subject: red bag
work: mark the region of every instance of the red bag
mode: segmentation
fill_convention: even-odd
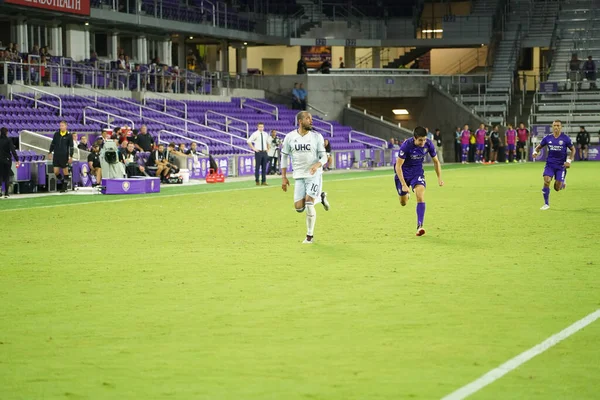
[[[220,168],[216,174],[215,173],[216,177],[215,182],[220,183],[224,183],[225,179],[225,178],[224,174],[223,174],[221,169]]]
[[[209,169],[209,171],[206,177],[206,182],[210,184],[218,182],[217,181],[217,174],[216,174],[214,169]]]

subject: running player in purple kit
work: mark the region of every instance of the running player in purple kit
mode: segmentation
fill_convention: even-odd
[[[513,128],[512,124],[508,124],[508,128],[505,133],[506,144],[505,153],[506,158],[505,161],[506,163],[511,162],[516,162],[516,147],[515,145],[517,132]],[[512,154],[512,161],[510,158]]]
[[[461,141],[462,155],[462,164],[466,164],[469,152],[469,147],[471,134],[468,125],[464,125],[463,132],[462,130],[461,135],[460,139]]]
[[[416,208],[417,218],[417,229],[416,236],[421,236],[425,234],[423,227],[425,211],[425,203],[424,196],[426,184],[424,175],[423,164],[424,159],[427,154],[431,156],[438,179],[438,184],[441,186],[445,185],[441,177],[441,165],[438,159],[436,151],[432,141],[426,137],[427,135],[425,128],[418,126],[413,130],[413,137],[406,140],[400,148],[399,155],[395,165],[395,183],[401,205],[405,207],[409,198],[409,186],[411,186],[413,191],[417,197],[417,204]]]
[[[553,178],[555,179],[554,188],[557,192],[566,188],[566,169],[570,168],[572,161],[575,157],[575,149],[569,136],[561,132],[562,128],[562,124],[560,120],[555,120],[552,126],[553,134],[545,136],[534,150],[532,156],[535,159],[542,148],[548,146],[548,154],[543,174],[544,182],[544,186],[542,190],[545,204],[541,208],[541,210],[546,210],[550,208],[549,204],[550,184]],[[567,157],[567,147],[570,151],[570,158]]]
[[[485,145],[487,132],[485,128],[485,124],[480,124],[479,129],[477,129],[475,133],[476,141],[476,150],[475,163],[482,163],[484,158]]]

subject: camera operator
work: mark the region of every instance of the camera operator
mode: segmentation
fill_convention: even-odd
[[[269,173],[271,175],[277,174],[278,170],[277,166],[280,155],[280,147],[282,143],[281,139],[277,137],[277,133],[276,130],[271,130],[270,146],[269,147],[268,154],[271,163]]]

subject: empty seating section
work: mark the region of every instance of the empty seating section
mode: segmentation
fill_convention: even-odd
[[[8,127],[10,137],[17,137],[22,129],[41,133],[50,134],[56,130],[60,121],[66,120],[71,132],[98,134],[111,122],[113,126],[129,125],[131,120],[137,130],[143,124],[147,125],[149,133],[156,137],[161,130],[168,131],[176,135],[162,132],[160,136],[161,141],[187,144],[191,142],[179,136],[185,136],[208,144],[212,154],[237,154],[244,153],[247,146],[246,126],[242,121],[228,120],[229,127],[237,127],[225,133],[225,117],[212,115],[205,126],[205,114],[209,110],[248,122],[250,135],[255,129],[258,123],[263,122],[267,131],[274,129],[283,134],[295,129],[294,121],[297,111],[288,109],[284,105],[279,105],[279,120],[276,120],[269,107],[265,105],[264,111],[240,107],[241,98],[233,98],[230,102],[186,101],[188,113],[187,124],[183,118],[183,112],[176,111],[183,108],[180,102],[167,100],[168,113],[163,112],[161,106],[155,103],[150,103],[144,108],[140,118],[140,106],[132,99],[121,100],[110,97],[98,97],[97,103],[93,97],[75,96],[61,96],[63,114],[60,116],[55,108],[38,103],[38,108],[34,108],[34,101],[16,97],[12,101],[0,97],[0,109],[3,115],[2,125]],[[325,138],[329,139],[333,150],[360,150],[368,147],[381,147],[381,140],[360,135],[360,141],[370,143],[371,146],[358,142],[351,142],[349,137],[351,128],[332,121],[325,123],[314,116],[314,126]],[[43,97],[39,99],[47,103],[58,105],[58,99],[54,97]],[[329,133],[331,129],[329,123],[333,126],[333,137]],[[84,124],[84,112],[86,119]]]
[[[582,125],[585,126],[586,130],[590,133],[593,142],[597,142],[600,131],[600,92],[594,91],[586,92],[577,92],[537,93],[532,108],[531,120],[530,125],[550,125],[554,120],[558,119],[562,121],[564,127],[564,131],[574,138]]]

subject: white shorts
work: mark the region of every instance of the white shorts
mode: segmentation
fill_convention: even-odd
[[[319,201],[322,190],[322,175],[321,174],[312,177],[295,179],[294,194],[294,202],[304,199],[307,195]]]

